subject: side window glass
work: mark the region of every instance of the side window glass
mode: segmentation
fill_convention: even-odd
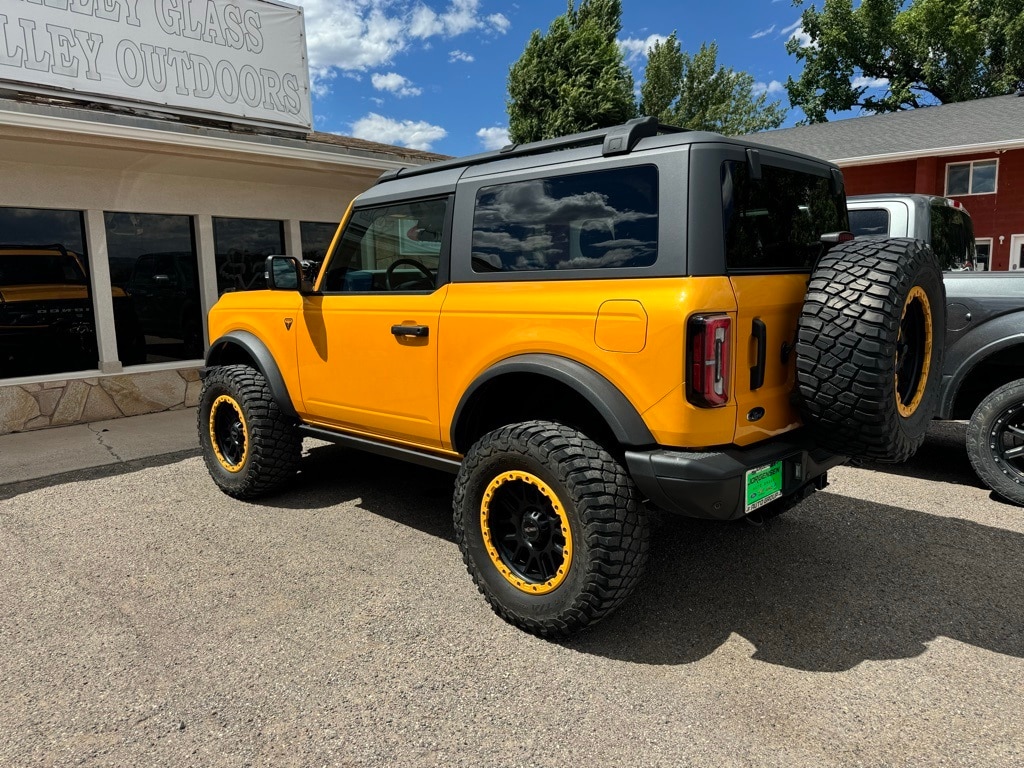
[[[524,181],[485,187],[478,192],[475,206],[472,247],[472,269],[477,273],[644,267],[655,264],[658,250],[658,216],[657,169],[653,166],[636,167]]]
[[[850,232],[857,236],[888,235],[890,225],[890,216],[889,211],[883,208],[877,209],[853,209],[849,210]]]
[[[330,260],[322,281],[321,290],[328,293],[349,292],[407,292],[428,291],[436,289],[442,243],[442,237],[448,202],[447,198],[398,204],[354,211]]]
[[[962,211],[943,204],[932,204],[931,209],[931,245],[939,259],[943,270],[961,271],[970,268],[974,261],[973,234],[968,219]]]
[[[760,272],[810,270],[825,248],[820,239],[822,234],[847,230],[849,225],[843,192],[834,192],[829,177],[763,164],[761,179],[752,178],[744,162],[726,161],[722,167],[723,217],[727,264],[730,270]]]

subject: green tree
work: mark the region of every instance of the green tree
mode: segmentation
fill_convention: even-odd
[[[852,0],[825,0],[821,12],[812,6],[802,13],[802,25],[810,46],[795,38],[787,42],[787,50],[805,65],[798,80],[789,77],[786,86],[792,105],[803,110],[809,122],[826,122],[828,114],[859,107],[867,112],[882,113],[1006,94],[1024,84],[1024,0],[862,0],[855,10]]]
[[[674,32],[665,42],[656,44],[650,51],[641,92],[640,113],[647,115],[656,115],[661,122],[695,130],[708,130],[730,135],[739,135],[779,127],[785,119],[788,110],[777,101],[768,102],[767,92],[754,96],[755,79],[749,74],[717,65],[718,48],[716,43],[703,44],[696,54],[683,53]]]
[[[582,0],[576,9],[573,0],[568,0],[567,12],[552,22],[546,36],[535,30],[524,52],[510,70],[508,84],[509,136],[514,143],[523,143],[621,123],[635,116],[636,110],[633,92],[633,80],[616,40],[621,27],[621,0]]]

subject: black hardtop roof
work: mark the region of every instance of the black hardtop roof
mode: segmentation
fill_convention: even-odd
[[[607,157],[630,154],[643,139],[661,138],[656,142],[644,142],[643,148],[648,148],[711,142],[722,142],[756,150],[797,156],[817,163],[826,168],[836,167],[831,162],[788,150],[760,145],[741,137],[728,137],[712,132],[696,131],[660,124],[654,116],[632,119],[624,124],[525,144],[510,144],[498,150],[416,166],[387,171],[378,178],[377,184],[487,164],[515,158],[536,157],[563,150],[591,147],[596,155]]]

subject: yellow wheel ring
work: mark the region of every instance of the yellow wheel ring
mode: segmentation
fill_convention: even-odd
[[[902,340],[903,332],[903,323],[910,308],[917,303],[923,316],[924,345],[922,365],[913,392],[907,397],[901,396],[899,386],[899,376],[897,372],[896,379],[895,394],[897,409],[900,415],[905,418],[912,416],[916,411],[923,399],[927,386],[930,369],[934,339],[932,315],[928,296],[922,287],[916,285],[908,295],[904,305],[901,317],[901,328],[897,345]]]
[[[238,473],[244,466],[249,454],[249,436],[247,423],[239,403],[229,395],[219,395],[211,406],[208,423],[209,432],[212,448],[219,463],[227,472]],[[224,409],[229,409],[233,413],[225,418]]]
[[[573,552],[572,537],[568,517],[556,493],[543,480],[530,473],[516,470],[504,472],[493,478],[485,490],[480,504],[480,524],[484,544],[493,565],[506,581],[520,591],[532,595],[545,595],[557,589],[565,580],[570,570]],[[509,499],[501,500],[501,496],[513,488],[512,484],[526,485],[513,495],[518,498],[531,497],[534,503],[511,505]],[[502,525],[504,536],[495,534],[494,527],[495,521]],[[515,539],[513,552],[505,538]],[[542,574],[526,573],[532,567],[533,572],[540,570]],[[504,520],[496,521],[496,516],[503,516]],[[543,506],[535,503],[543,499]],[[515,507],[510,515],[510,505]]]

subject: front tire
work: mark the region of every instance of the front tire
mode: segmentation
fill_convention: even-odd
[[[569,427],[551,422],[533,421],[503,427],[482,437],[467,453],[457,477],[453,504],[455,534],[470,576],[495,612],[511,624],[543,637],[563,637],[598,621],[616,609],[637,584],[646,562],[649,543],[649,524],[637,490],[623,467],[603,447]]]
[[[995,390],[980,403],[972,415],[968,425],[966,442],[968,455],[977,475],[990,488],[1004,498],[1018,505],[1024,506],[1024,378],[1009,383]]]
[[[204,379],[197,415],[197,427],[204,460],[213,480],[223,492],[237,499],[253,499],[278,491],[294,477],[301,454],[301,438],[294,421],[281,412],[264,377],[259,371],[243,364],[213,367]]]

